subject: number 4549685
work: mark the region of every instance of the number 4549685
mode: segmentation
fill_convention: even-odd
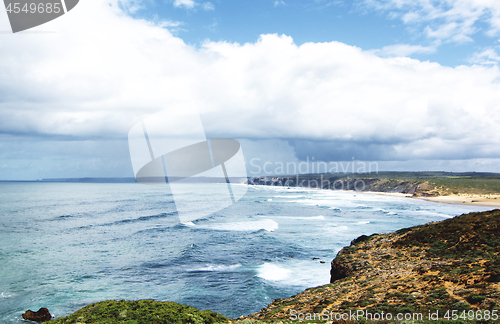
[[[460,319],[465,320],[491,320],[495,321],[499,319],[499,315],[497,314],[497,310],[493,310],[491,311],[487,310],[481,311],[482,310],[473,311],[475,310],[463,311],[460,313],[456,310],[451,310],[453,311],[448,310],[443,317],[448,320],[456,320]]]
[[[9,3],[6,9],[8,13],[22,13],[20,12],[27,13],[53,13],[57,14],[61,12],[62,8],[60,3],[25,3],[22,7],[20,3]]]

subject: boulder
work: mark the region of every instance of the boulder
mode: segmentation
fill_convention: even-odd
[[[51,320],[52,316],[47,308],[41,308],[36,312],[34,312],[30,310],[27,310],[22,316],[24,319],[33,321],[38,322],[42,322]]]
[[[338,256],[342,254],[343,250],[344,249],[342,249],[336,258],[332,260],[331,264],[331,268],[330,272],[331,276],[330,283],[332,283],[337,280],[339,280],[345,278],[349,276],[353,273],[353,270],[348,263],[344,262]]]

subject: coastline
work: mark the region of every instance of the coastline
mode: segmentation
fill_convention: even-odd
[[[387,192],[365,191],[353,191],[351,190],[337,193],[333,192],[317,192],[322,189],[310,188],[294,187],[290,189],[276,186],[272,187],[267,186],[265,187],[260,187],[258,191],[251,191],[254,193],[250,196],[256,198],[247,200],[251,203],[250,207],[260,206],[258,210],[251,210],[251,216],[258,217],[256,212],[262,212],[262,215],[268,215],[266,212],[277,206],[291,206],[288,208],[299,208],[296,206],[301,206],[305,209],[314,208],[323,208],[317,210],[319,213],[313,212],[310,213],[311,216],[323,215],[324,212],[330,212],[330,215],[334,217],[334,222],[340,222],[337,224],[333,224],[333,222],[323,221],[311,220],[310,225],[313,231],[308,231],[311,235],[306,234],[299,236],[304,240],[309,237],[318,237],[322,236],[318,241],[321,249],[329,248],[326,253],[325,251],[326,256],[321,255],[319,256],[322,260],[327,261],[326,264],[321,265],[319,260],[313,260],[310,258],[318,256],[309,252],[312,250],[317,250],[313,247],[312,249],[306,246],[307,250],[303,249],[309,254],[304,257],[304,261],[308,256],[310,260],[307,260],[303,263],[295,263],[285,264],[287,260],[286,258],[281,269],[296,269],[300,265],[302,268],[302,264],[306,264],[309,269],[314,269],[308,273],[317,272],[322,276],[326,274],[330,267],[328,262],[335,256],[330,251],[336,252],[337,248],[342,248],[342,244],[337,246],[326,242],[334,241],[338,241],[338,236],[343,235],[347,238],[345,245],[348,245],[348,240],[356,237],[361,234],[368,234],[373,232],[376,230],[372,230],[373,225],[367,225],[366,231],[357,234],[349,237],[349,233],[343,234],[344,228],[339,225],[346,225],[341,223],[342,219],[348,219],[344,222],[352,223],[352,227],[357,226],[358,220],[352,221],[343,215],[351,209],[356,209],[361,208],[360,212],[355,216],[361,216],[359,220],[364,221],[364,215],[371,213],[376,214],[377,219],[381,219],[383,223],[387,218],[387,222],[391,224],[391,226],[396,222],[401,222],[402,215],[394,214],[390,212],[390,209],[385,209],[378,210],[378,207],[384,207],[381,205],[394,206],[400,210],[400,206],[417,205],[422,207],[418,209],[418,213],[416,213],[417,219],[424,218],[431,218],[423,212],[428,209],[433,210],[443,209],[445,212],[454,209],[463,209],[465,210],[474,209],[474,205],[470,208],[464,205],[439,205],[433,204],[419,200],[412,200],[400,199],[403,198],[409,198],[410,194]],[[220,286],[227,286],[226,282],[219,279],[221,275],[217,272],[204,269],[220,269],[216,267],[224,265],[233,266],[235,262],[228,262],[223,264],[220,262],[215,262],[210,259],[207,265],[196,266],[192,268],[193,271],[186,272],[188,276],[192,276],[195,272],[197,277],[195,280],[199,282],[206,279],[213,279],[210,284],[222,282]],[[118,225],[121,233],[123,233],[125,229],[130,228],[132,234],[137,232],[138,227],[143,226],[150,226],[145,221],[143,215],[137,215],[135,218],[127,217],[127,223],[119,222],[115,225]],[[261,270],[270,270],[265,267],[259,268],[251,269],[251,271],[244,271],[248,269],[240,268],[242,274],[241,278],[252,277],[250,278],[255,278],[257,283],[261,283],[262,279],[266,280]],[[221,307],[219,301],[215,304],[218,309],[214,311],[218,311],[222,310],[225,315],[235,318],[243,314],[249,314],[255,311],[247,311],[249,307],[242,303],[236,308],[246,309],[244,311],[238,311],[237,315],[227,314],[228,310],[233,311],[227,307]],[[336,210],[330,211],[326,211],[325,206],[321,206],[321,201],[318,206],[310,207],[307,201],[308,197],[314,203],[317,201],[324,199],[327,206],[330,205],[335,205],[336,200],[340,201],[339,207],[343,211],[340,213]],[[74,228],[73,222],[77,223],[82,222],[76,217],[68,217],[59,217],[55,218],[59,224],[63,224],[68,228]],[[282,193],[289,192],[285,194],[291,196],[288,200],[293,201],[297,201],[296,195],[294,191],[299,191],[306,190],[298,195],[302,196],[301,202],[306,202],[305,204],[297,203],[289,204],[281,203],[285,200],[278,198],[274,199],[274,197],[279,197],[284,194]],[[60,309],[69,309],[63,304],[64,308],[58,303],[44,302],[41,306],[48,306],[51,311],[55,311],[55,314],[63,314]],[[295,291],[290,293],[286,292],[282,295],[275,297],[267,293],[261,295],[270,299],[266,300],[261,299],[263,302],[262,306],[259,305],[259,309],[267,304],[272,300],[285,296],[288,297],[297,292]],[[81,204],[75,204],[74,212],[64,214],[68,208],[63,205],[61,212],[56,215],[71,215],[80,212]],[[162,299],[157,297],[161,294],[155,295],[150,297],[147,291],[145,294],[147,298],[157,298],[160,300],[167,300],[176,297],[169,297],[172,295],[161,295]],[[164,257],[163,253],[159,254],[152,253],[151,257],[146,253],[147,258],[153,260],[153,261],[160,260]],[[291,272],[292,276],[284,281],[282,283],[291,284],[296,277],[301,277],[300,274],[295,277],[296,272]],[[219,234],[213,234],[220,232],[208,231],[207,229],[203,229],[196,232],[197,234],[204,233],[215,236]],[[151,215],[151,224],[157,224],[157,213],[148,213],[145,215]],[[197,300],[195,298],[188,300],[187,303],[197,307],[201,307],[202,303],[196,304]],[[269,237],[270,235],[264,231],[256,235],[251,234],[251,237]],[[298,221],[287,221],[287,224],[292,224],[292,225],[305,223],[300,220]],[[121,200],[130,196],[124,196],[122,192],[119,199],[116,203],[121,206]],[[144,236],[147,240],[147,242],[151,242],[150,237],[151,232],[147,231]],[[50,222],[46,222],[48,227],[54,227],[55,221],[49,218]],[[108,224],[108,223],[113,224],[116,219],[103,220],[103,223]],[[296,215],[294,214],[289,214],[288,210],[282,209],[288,213],[275,213],[275,215]],[[318,236],[316,228],[319,228],[318,224],[327,224],[321,227],[321,231]],[[190,246],[195,248],[190,251],[194,251],[193,256],[201,255],[195,250],[199,249],[194,246]],[[392,272],[388,269],[380,269],[386,271],[387,270],[388,275],[394,274],[396,276],[398,272]],[[191,232],[193,230],[183,227],[179,227],[179,230]],[[227,234],[222,232],[220,236],[224,241],[220,240],[224,243]],[[306,287],[314,287],[321,284],[310,284],[304,286]],[[135,195],[136,191],[132,188],[129,195]],[[267,203],[267,197],[273,198],[271,203]],[[115,240],[118,241],[117,246],[122,246],[122,240]],[[296,231],[297,226],[288,226],[294,231]],[[231,270],[229,276],[238,278],[235,273],[233,275]],[[329,282],[326,278],[322,281],[321,285]],[[149,264],[145,264],[148,268],[145,269],[157,269],[151,267]],[[443,218],[431,216],[434,219],[440,220]],[[391,254],[394,260],[397,256],[397,251],[396,254]],[[373,195],[364,196],[359,193],[371,194]],[[410,226],[406,225],[404,226],[392,226],[395,228]],[[275,244],[274,243],[272,249],[279,250],[274,247],[279,245]],[[175,299],[176,301],[185,302],[183,299]],[[79,235],[82,237],[82,241],[86,240],[84,235]],[[221,271],[221,272],[228,273],[227,268]],[[294,268],[292,268],[287,265],[294,265],[298,265]],[[367,279],[358,280],[360,284]],[[273,286],[281,284],[281,283],[271,283]],[[117,271],[121,271],[122,267],[117,267]],[[368,296],[362,300],[371,300]],[[242,287],[247,288],[242,285],[238,286],[234,286],[237,288]],[[300,273],[304,272],[305,267],[300,270]],[[27,309],[33,305],[28,305],[23,311]],[[424,222],[413,221],[418,224],[423,223]],[[284,249],[279,249],[281,254],[281,251],[289,251]],[[49,297],[44,300],[53,301]],[[363,227],[365,222],[359,222]],[[262,256],[265,257],[269,257],[267,253]],[[162,264],[163,261],[160,261],[155,264]],[[349,203],[343,204],[342,200],[346,202],[349,201]],[[376,257],[381,257],[386,254],[378,255]],[[260,267],[261,262],[255,263]],[[370,220],[372,224],[376,224],[376,222]],[[122,225],[128,223],[127,228]],[[144,249],[143,253],[147,250],[154,250],[152,249]],[[366,208],[368,206],[372,206],[372,209]],[[107,296],[107,298],[112,298],[115,296]],[[163,195],[162,194],[158,200],[162,199]],[[179,255],[185,256],[187,254],[184,253]],[[162,266],[159,271],[164,271]],[[105,203],[104,207],[107,208],[107,204]],[[140,196],[135,199],[140,200]],[[175,263],[179,259],[174,259]],[[248,272],[248,276],[243,276]],[[262,286],[267,288],[267,284]],[[333,226],[327,226],[331,223]],[[248,240],[242,240],[243,243]],[[390,266],[395,266],[395,264],[391,264]],[[337,292],[335,293],[341,293],[341,290]],[[162,246],[164,241],[161,240]],[[378,205],[370,205],[372,203]],[[328,218],[326,214],[324,218]],[[275,221],[279,222],[279,218]],[[284,225],[281,229],[285,229]],[[329,239],[325,237],[329,235]],[[68,240],[66,241],[72,242],[72,240]],[[278,268],[270,268],[274,270]],[[366,295],[370,294],[366,291]],[[251,305],[256,303],[248,303]],[[51,309],[55,306],[55,310]],[[397,201],[397,204],[392,202]],[[480,207],[475,207],[477,210]],[[397,281],[392,284],[397,284]],[[232,295],[232,292],[227,293]],[[296,213],[300,215],[303,213]],[[159,214],[161,218],[164,217]],[[310,216],[307,214],[303,216]],[[382,229],[381,232],[386,231]],[[72,230],[70,234],[74,233]],[[262,278],[260,280],[256,277]],[[151,291],[155,292],[152,288]],[[298,303],[301,304],[302,300]],[[102,191],[98,191],[99,194]],[[378,194],[376,196],[372,194]],[[164,208],[162,203],[162,209]],[[344,206],[348,206],[345,209]],[[403,207],[404,210],[407,207]],[[411,210],[414,207],[410,207]],[[259,218],[254,220],[260,220]],[[199,224],[203,226],[203,223]],[[137,242],[143,242],[138,240]],[[294,244],[298,244],[295,241]],[[259,259],[263,261],[263,258]],[[279,265],[281,264],[277,263],[275,264]],[[316,277],[320,277],[318,274]],[[240,282],[244,282],[242,279]],[[80,297],[76,295],[76,298]],[[231,301],[231,298],[227,299]],[[123,311],[121,309],[119,313]],[[352,198],[354,196],[358,196],[356,197]],[[261,203],[256,203],[258,201]],[[224,274],[225,276],[229,274]],[[120,296],[121,298],[125,297]],[[184,239],[182,239],[183,243]],[[70,290],[71,286],[69,286]],[[127,298],[126,294],[125,298]]]
[[[461,204],[483,206],[500,207],[500,195],[447,195],[449,196],[425,197],[411,197],[414,198],[434,202],[438,203],[455,204]]]
[[[448,204],[459,204],[481,206],[496,207],[500,208],[500,195],[450,195],[446,196],[426,197],[413,196],[413,195],[401,193],[373,192],[375,191],[357,191],[356,194],[358,193],[373,194],[387,196],[416,199],[437,203]],[[328,189],[320,189],[323,190],[330,190]]]
[[[367,194],[405,198],[417,199],[436,203],[449,204],[458,204],[482,206],[495,207],[500,207],[500,195],[472,195],[466,194],[439,196],[432,197],[416,196],[411,194],[395,192],[364,191],[344,190],[335,189],[335,190],[330,189],[316,188],[292,187],[289,189],[304,190],[309,190],[313,191],[317,190],[332,191],[338,191],[355,194]],[[268,186],[272,188],[276,186]]]
[[[500,207],[500,195],[469,195],[465,194],[461,195],[451,195],[431,197],[415,196],[410,194],[400,193],[381,192],[369,191],[355,191],[355,193],[359,193],[374,194],[378,195],[399,197],[416,199],[423,200],[431,202],[449,204],[457,204],[474,205],[481,206]],[[320,189],[323,190],[331,190],[329,189]],[[343,191],[350,192],[345,190]]]
[[[500,220],[500,210],[480,212],[472,212],[441,221],[405,228],[389,233],[363,235],[353,240],[350,245],[343,248],[331,263],[331,279],[329,284],[311,288],[289,298],[275,300],[261,311],[243,318],[265,321],[282,320],[301,313],[303,319],[313,319],[314,314],[328,314],[329,323],[352,323],[338,314],[361,314],[359,319],[355,317],[353,322],[372,323],[385,319],[384,323],[402,323],[403,318],[412,323],[437,323],[452,322],[448,315],[451,308],[458,313],[492,311],[499,312],[500,282],[499,261],[497,257],[499,248],[497,228]],[[470,319],[455,323],[481,323]]]
[[[472,194],[462,193],[446,195],[439,195],[435,196],[423,194],[414,194],[418,190],[407,192],[374,191],[372,190],[356,190],[334,189],[311,187],[292,186],[287,189],[292,189],[309,190],[313,191],[317,190],[336,191],[357,194],[371,194],[404,198],[410,198],[428,201],[431,202],[447,204],[458,204],[493,207],[500,207],[500,194]],[[247,183],[248,186],[257,186],[280,187],[285,188],[284,185],[257,184],[251,183],[252,184]],[[419,189],[420,185],[415,188]]]
[[[412,323],[482,323],[491,321],[450,319],[450,309],[458,314],[471,312],[478,317],[500,311],[500,261],[497,257],[499,248],[497,227],[500,223],[500,210],[481,212],[474,212],[441,221],[401,229],[394,232],[359,236],[348,245],[341,249],[331,264],[330,283],[310,288],[288,298],[277,298],[257,312],[236,318],[229,318],[209,310],[202,311],[193,307],[168,301],[142,300],[129,301],[121,300],[109,300],[90,304],[70,315],[44,323],[63,323],[90,322],[126,324],[149,323],[203,323],[207,324],[226,323],[258,324],[269,323],[374,323],[380,321],[384,323]]]

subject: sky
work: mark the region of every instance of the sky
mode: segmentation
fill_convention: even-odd
[[[249,176],[280,173],[280,163],[325,162],[341,171],[351,164],[376,163],[378,170],[419,171],[475,171],[500,172],[500,70],[500,2],[496,0],[280,0],[231,1],[161,0],[81,0],[73,10],[54,20],[26,31],[12,34],[5,9],[0,7],[0,180],[32,180],[48,178],[113,177],[134,177],[128,142],[128,132],[143,119],[161,112],[173,115],[191,109],[197,109],[207,138],[234,138],[241,142]],[[175,135],[183,130],[175,125],[167,130]]]

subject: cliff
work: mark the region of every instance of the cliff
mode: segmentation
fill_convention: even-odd
[[[340,190],[369,191],[377,192],[400,193],[412,194],[417,193],[427,196],[437,196],[439,192],[433,192],[428,190],[430,186],[428,182],[420,180],[381,179],[366,178],[360,177],[356,178],[348,177],[343,178],[333,177],[315,177],[311,176],[307,177],[299,176],[293,177],[263,177],[251,178],[247,184],[256,185],[278,186],[293,187],[300,187],[321,189]]]
[[[232,320],[211,311],[200,311],[191,307],[170,302],[142,301],[107,301],[90,305],[67,317],[54,320],[50,323],[215,323],[295,323],[302,319],[306,322],[323,323],[358,323],[359,317],[336,320],[336,315],[366,313],[385,315],[385,321],[377,320],[368,322],[393,323],[397,321],[387,320],[388,313],[394,318],[398,314],[413,316],[422,315],[415,323],[438,323],[434,317],[430,320],[431,313],[440,319],[457,316],[453,323],[489,323],[495,313],[500,318],[500,209],[486,212],[466,214],[442,221],[399,230],[393,233],[360,236],[339,252],[331,264],[331,283],[310,289],[286,299],[277,299],[257,313]],[[360,323],[367,323],[362,318]]]
[[[492,173],[478,173],[474,172],[462,173],[438,172],[378,172],[380,173],[345,174],[308,174],[291,176],[257,177],[249,179],[247,183],[253,185],[259,185],[314,188],[322,189],[366,191],[390,193],[401,193],[411,195],[415,197],[431,197],[451,195],[494,195],[500,193],[500,174]]]
[[[424,321],[429,312],[439,312],[440,317],[445,315],[447,310],[457,310],[458,314],[471,310],[489,311],[500,308],[500,209],[488,212],[465,214],[448,220],[400,230],[393,233],[362,236],[352,241],[351,245],[342,249],[331,263],[331,284],[309,289],[291,298],[276,300],[259,312],[247,317],[260,320],[289,319],[292,314],[320,313],[325,312],[329,314],[360,310],[373,313],[424,313]]]

